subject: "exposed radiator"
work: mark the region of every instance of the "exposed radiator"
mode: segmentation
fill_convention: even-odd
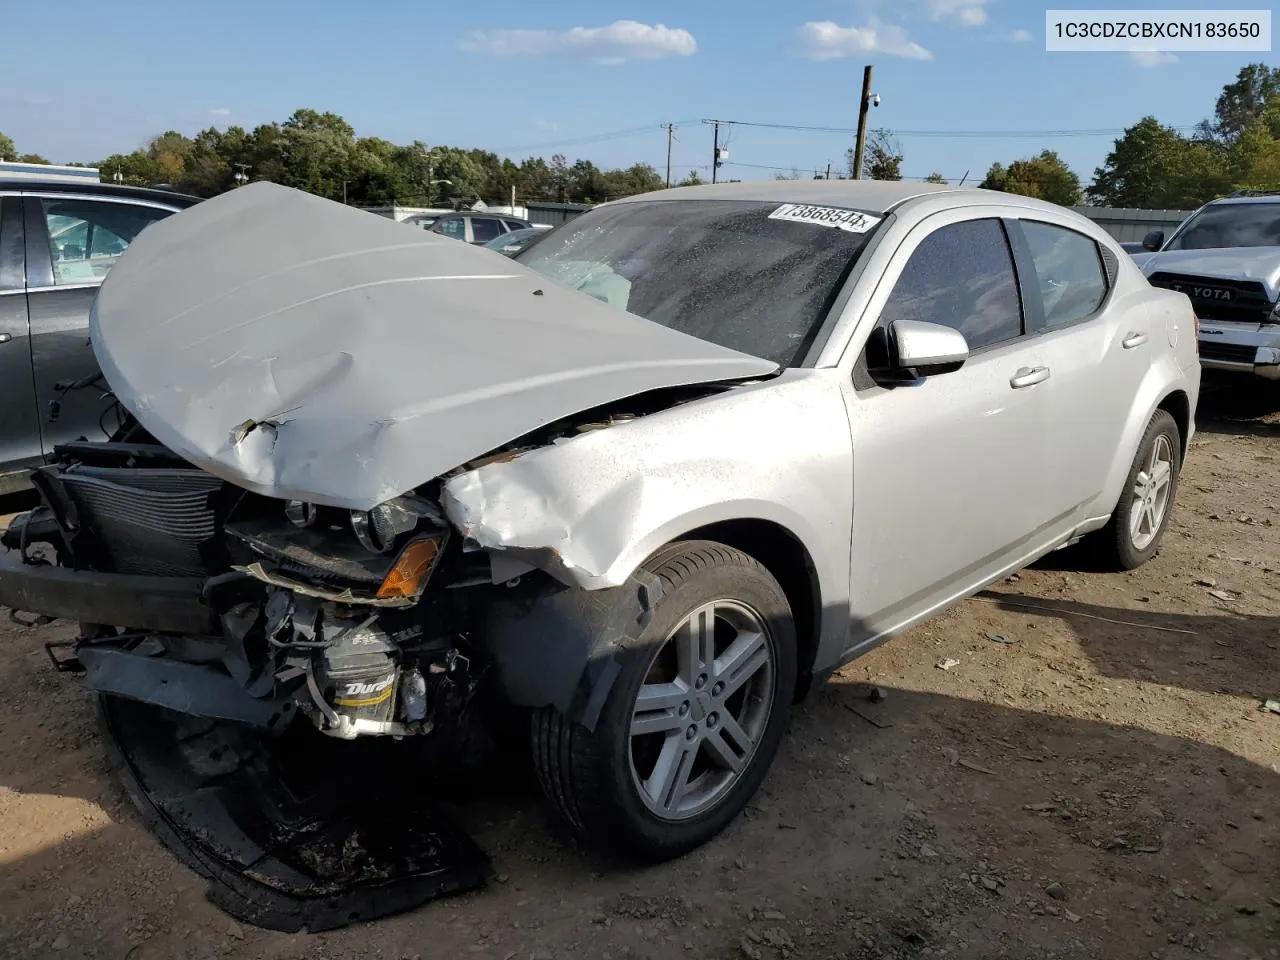
[[[81,524],[90,529],[102,546],[113,572],[157,576],[198,576],[208,572],[200,549],[212,540],[217,532],[213,496],[223,485],[219,479],[195,470],[109,468],[82,466],[69,467],[59,477],[81,513]]]

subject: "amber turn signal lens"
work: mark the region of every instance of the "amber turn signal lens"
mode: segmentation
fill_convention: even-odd
[[[377,593],[378,599],[415,599],[420,596],[431,573],[440,550],[440,542],[432,537],[412,541],[403,549],[392,568],[385,578]]]

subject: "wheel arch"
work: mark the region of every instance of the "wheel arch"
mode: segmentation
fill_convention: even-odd
[[[1164,410],[1172,416],[1179,431],[1181,450],[1181,459],[1185,461],[1189,448],[1191,428],[1191,411],[1190,400],[1186,392],[1180,389],[1174,389],[1163,398],[1157,406],[1156,410]]]
[[[752,518],[721,521],[695,528],[675,538],[654,554],[660,553],[674,543],[695,540],[715,541],[742,551],[763,565],[778,582],[787,598],[796,625],[798,673],[795,699],[798,703],[809,694],[822,628],[822,593],[813,559],[804,543],[792,532],[780,524],[768,520]]]

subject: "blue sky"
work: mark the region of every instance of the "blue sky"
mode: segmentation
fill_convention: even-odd
[[[1120,129],[1150,113],[1173,125],[1190,125],[1209,115],[1222,85],[1250,60],[1276,61],[1272,54],[1184,53],[1143,58],[1117,53],[1045,53],[1043,5],[1017,0],[752,0],[682,3],[659,0],[490,0],[482,3],[394,0],[267,0],[188,4],[156,0],[59,0],[53,19],[42,4],[10,4],[3,17],[9,42],[0,72],[0,127],[22,150],[40,152],[56,162],[89,161],[135,148],[158,132],[282,120],[298,106],[339,112],[363,135],[481,147],[513,155],[564,153],[608,166],[647,161],[662,171],[666,161],[665,122],[681,122],[674,151],[675,177],[710,162],[711,130],[696,121],[705,117],[849,129],[849,133],[808,133],[741,126],[730,129],[725,178],[773,177],[773,171],[743,164],[790,166],[806,174],[841,162],[855,125],[862,65],[872,62],[881,103],[871,123],[897,131],[1029,131]],[[1114,136],[1042,136],[992,140],[903,133],[904,175],[982,176],[989,165],[1055,148],[1087,181],[1110,147]],[[1128,0],[1126,9],[1165,8],[1173,4]],[[1197,0],[1196,7],[1224,9],[1248,5]],[[1098,8],[1064,1],[1054,6]]]

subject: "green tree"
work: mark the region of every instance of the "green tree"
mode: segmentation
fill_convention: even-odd
[[[866,145],[863,160],[862,178],[877,180],[902,180],[901,167],[904,156],[901,144],[894,140],[886,129],[877,129],[870,132]],[[855,162],[856,156],[855,151],[851,149],[846,152],[846,160],[850,178],[856,178]]]
[[[1126,130],[1094,175],[1094,181],[1087,191],[1090,201],[1102,205],[1163,209],[1191,209],[1225,192],[1231,179],[1225,154],[1214,144],[1181,136],[1176,130],[1160,124],[1154,117],[1148,116]]]
[[[283,168],[283,183],[329,199],[342,200],[344,182],[350,179],[355,143],[355,130],[338,115],[304,108],[297,110],[280,126],[280,137],[272,142]]]
[[[193,142],[180,132],[170,130],[152,139],[147,146],[146,153],[152,164],[152,172],[159,182],[174,185],[180,184],[187,158],[193,149]]]
[[[947,184],[948,182],[943,175],[936,171],[931,173],[925,178],[925,182],[936,184]]]
[[[1280,188],[1280,139],[1276,136],[1280,128],[1280,93],[1273,96],[1262,112],[1241,131],[1230,151],[1229,162],[1235,188],[1270,189]]]
[[[233,168],[225,153],[224,143],[225,133],[210,126],[195,137],[183,161],[182,170],[175,184],[182,190],[197,196],[209,197],[225,191],[232,185]]]
[[[1045,150],[1035,156],[1015,161],[1006,168],[999,163],[993,164],[980,186],[985,189],[997,190],[1036,198],[1066,206],[1078,204],[1081,198],[1081,184],[1079,178],[1061,159],[1055,151]]]
[[[17,149],[14,140],[0,131],[0,160],[7,160],[11,159],[17,155]]]
[[[704,181],[696,169],[692,169],[688,175],[676,185],[679,186],[696,186],[703,185]]]
[[[1251,63],[1242,68],[1233,82],[1225,86],[1216,103],[1213,123],[1209,125],[1209,131],[1221,141],[1232,144],[1265,112],[1269,102],[1280,93],[1280,67],[1270,67],[1262,63]]]
[[[17,156],[17,161],[24,163],[48,165],[51,161],[39,154],[33,153],[28,153]]]
[[[101,179],[114,181],[118,172],[123,183],[136,186],[149,186],[158,182],[152,160],[147,154],[141,151],[135,151],[129,154],[114,154],[92,164],[99,169]]]

